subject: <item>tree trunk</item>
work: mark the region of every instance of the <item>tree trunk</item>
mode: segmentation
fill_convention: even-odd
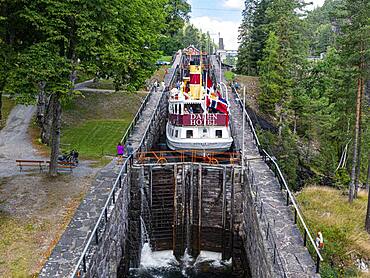
[[[281,140],[282,135],[283,121],[283,114],[282,109],[280,106],[279,113],[279,121],[278,126],[279,124],[278,131],[278,135]]]
[[[365,93],[365,102],[367,102],[367,105],[370,106],[370,80],[367,80],[366,84]]]
[[[36,112],[37,118],[37,123],[40,128],[43,128],[43,125],[45,120],[45,116],[47,108],[47,98],[45,90],[46,82],[40,82],[39,85],[39,90],[37,106],[37,114]]]
[[[357,165],[355,179],[355,183],[354,198],[358,198],[357,197],[359,186],[361,170],[361,158],[362,138],[362,108],[364,92],[365,88],[364,85],[364,80],[362,80],[361,87],[361,98],[360,103],[359,122],[359,126],[358,145],[358,152]]]
[[[360,120],[361,102],[363,78],[359,78],[358,81],[358,88],[356,102],[356,112],[355,131],[354,138],[353,157],[351,175],[351,179],[349,187],[349,202],[351,203],[353,202],[354,194],[354,188],[356,175],[356,171],[358,156],[358,148],[360,125]]]
[[[366,188],[369,192],[370,180],[370,153],[369,151],[368,160],[368,168],[367,175],[366,184]]]
[[[47,102],[46,109],[44,118],[43,123],[41,129],[41,139],[42,143],[48,145],[49,147],[51,143],[50,138],[51,140],[51,129],[53,117],[53,111],[51,105],[51,96]]]
[[[2,91],[0,91],[0,128],[2,126],[2,122],[3,118],[2,113]]]
[[[365,223],[365,227],[368,233],[370,233],[370,190],[368,190],[368,203],[366,216]],[[367,173],[366,188],[369,189],[370,171],[370,154],[369,152],[368,159],[368,169]]]
[[[50,101],[50,111],[52,115],[51,136],[51,150],[50,165],[49,172],[51,176],[56,176],[57,174],[57,161],[59,153],[60,141],[61,116],[61,107],[60,96],[57,92],[51,96]]]

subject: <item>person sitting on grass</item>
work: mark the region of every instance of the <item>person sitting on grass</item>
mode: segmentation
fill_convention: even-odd
[[[123,164],[123,158],[124,150],[124,146],[119,142],[116,148],[117,148],[117,164],[119,165]]]
[[[316,247],[320,250],[324,248],[324,241],[323,236],[321,231],[318,231],[317,236],[315,242],[316,243]]]

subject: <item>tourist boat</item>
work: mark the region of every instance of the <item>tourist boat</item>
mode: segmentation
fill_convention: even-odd
[[[191,46],[183,51],[183,55],[180,78],[177,83],[176,87],[170,91],[169,106],[169,117],[166,128],[166,134],[167,144],[170,149],[178,151],[187,150],[224,152],[229,150],[233,142],[229,125],[229,109],[227,99],[227,89],[223,90],[221,85],[215,83],[209,63],[209,56]]]

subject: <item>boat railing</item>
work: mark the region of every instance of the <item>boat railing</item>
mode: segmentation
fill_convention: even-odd
[[[136,155],[136,161],[141,164],[154,164],[152,163],[160,164],[177,162],[201,162],[211,164],[228,164],[235,165],[240,164],[241,157],[239,152],[213,152],[201,150],[178,150],[176,151],[158,151],[138,152]]]

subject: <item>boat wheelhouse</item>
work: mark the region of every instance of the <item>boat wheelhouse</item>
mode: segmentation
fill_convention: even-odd
[[[169,105],[169,118],[167,123],[166,132],[167,144],[170,149],[175,150],[193,150],[214,151],[228,151],[231,147],[233,141],[229,125],[229,112],[227,100],[227,92],[222,90],[222,86],[216,84],[208,63],[209,59],[208,55],[197,50],[193,46],[183,51],[183,59],[181,75],[176,85],[170,92]]]

